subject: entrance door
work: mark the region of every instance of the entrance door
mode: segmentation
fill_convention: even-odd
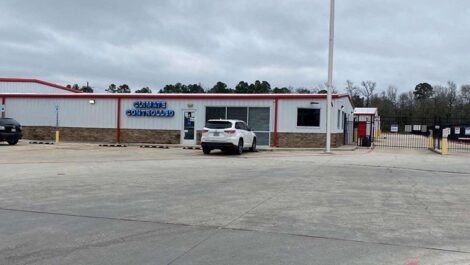
[[[196,144],[195,123],[195,111],[193,110],[184,110],[183,120],[184,124],[183,125],[183,129],[181,134],[182,136],[182,144],[185,144],[192,145]]]

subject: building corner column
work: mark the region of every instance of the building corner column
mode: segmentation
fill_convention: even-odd
[[[278,127],[278,103],[279,99],[277,97],[274,102],[275,106],[274,107],[274,124],[273,141],[273,147],[277,147],[278,145],[277,137]]]
[[[116,142],[119,144],[121,141],[121,97],[118,97],[117,100],[117,112],[116,135]]]

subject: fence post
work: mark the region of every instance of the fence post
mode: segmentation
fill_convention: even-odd
[[[59,143],[60,141],[60,134],[59,130],[56,130],[55,133],[55,143]]]
[[[447,155],[448,153],[448,139],[446,138],[442,138],[441,143],[441,149],[442,155]]]

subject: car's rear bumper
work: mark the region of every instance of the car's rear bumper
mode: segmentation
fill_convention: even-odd
[[[237,145],[232,144],[234,143],[226,142],[202,142],[201,145],[203,148],[218,149],[233,149],[237,147]]]
[[[19,139],[22,139],[22,133],[18,132],[0,132],[0,141],[21,140]]]

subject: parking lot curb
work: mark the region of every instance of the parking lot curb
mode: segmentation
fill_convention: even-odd
[[[193,150],[201,150],[201,147],[197,146],[184,146],[186,147],[182,147],[182,149]]]
[[[54,145],[54,142],[50,142],[36,141],[30,141],[29,144],[39,144],[50,145]]]
[[[325,148],[258,148],[258,151],[262,151],[264,152],[268,151],[272,152],[281,151],[308,151],[321,152],[325,151]],[[348,148],[332,148],[330,149],[334,152],[347,151],[354,151],[358,149],[357,147],[352,147]]]
[[[159,145],[141,145],[138,147],[143,148],[156,148],[165,149],[169,149],[169,146]]]
[[[127,147],[127,145],[119,144],[99,144],[100,147]]]

